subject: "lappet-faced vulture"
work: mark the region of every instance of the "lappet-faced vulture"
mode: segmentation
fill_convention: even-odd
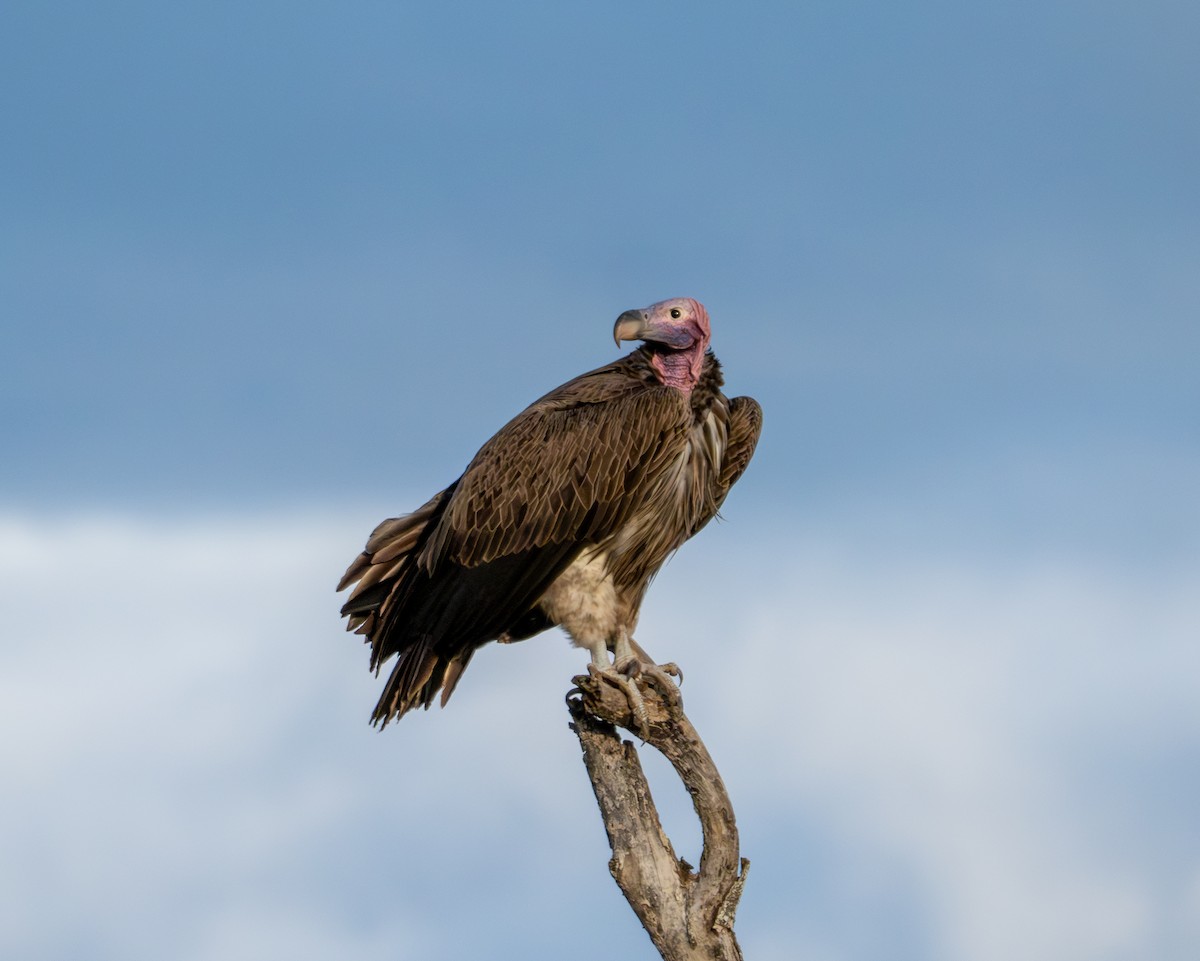
[[[338,591],[357,583],[342,609],[351,629],[369,641],[373,671],[397,655],[372,720],[384,724],[419,705],[428,708],[440,689],[444,706],[476,649],[491,641],[518,641],[560,624],[576,645],[591,651],[591,668],[622,686],[638,711],[637,674],[658,669],[632,637],[649,582],[670,554],[712,519],[753,455],[761,427],[762,409],[751,397],[726,398],[720,364],[709,349],[711,324],[702,303],[680,297],[622,313],[614,326],[615,341],[643,341],[630,355],[566,382],[518,414],[482,447],[460,477],[415,512],[381,522],[341,580]]]

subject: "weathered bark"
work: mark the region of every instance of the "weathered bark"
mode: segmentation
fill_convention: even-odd
[[[712,758],[684,713],[678,688],[664,675],[645,674],[643,690],[648,719],[645,741],[660,751],[673,766],[691,797],[702,828],[703,848],[698,871],[677,856],[663,830],[633,743],[621,740],[616,727],[640,731],[625,694],[594,675],[573,678],[577,687],[567,699],[612,850],[609,869],[664,961],[741,961],[742,955],[733,932],[734,917],[750,862],[739,856],[738,835],[732,806]]]

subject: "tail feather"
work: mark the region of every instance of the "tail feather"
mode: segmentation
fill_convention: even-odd
[[[440,705],[445,707],[474,652],[474,648],[461,651],[448,659],[423,644],[402,652],[388,679],[383,692],[372,714],[372,723],[385,727],[392,720],[397,720],[409,711],[419,706],[428,709],[441,690]]]
[[[383,726],[418,706],[430,707],[440,691],[442,705],[451,697],[476,648],[493,639],[519,640],[552,626],[547,615],[532,610],[548,585],[579,551],[572,542],[525,550],[470,566],[446,558],[433,563],[422,559],[440,529],[453,485],[412,514],[384,521],[374,530],[362,554],[350,565],[339,588],[352,588],[341,612],[348,620],[347,629],[363,636],[371,648],[370,668],[378,673],[384,663],[396,655],[371,720]]]
[[[391,672],[372,715],[372,723],[385,727],[390,720],[399,718],[416,706],[420,699],[424,688],[428,686],[440,659],[438,655],[424,644],[402,652]],[[431,697],[425,703],[426,708]]]
[[[372,648],[371,669],[377,670],[382,661],[397,651],[386,649],[388,615],[407,595],[415,570],[414,560],[419,549],[436,523],[453,488],[447,488],[413,513],[383,521],[373,530],[364,550],[349,566],[338,585],[338,592],[354,585],[340,612],[348,619],[347,630],[365,636]]]
[[[453,693],[460,679],[474,652],[473,648],[460,652],[446,666],[441,685],[442,690],[440,705],[444,707]]]

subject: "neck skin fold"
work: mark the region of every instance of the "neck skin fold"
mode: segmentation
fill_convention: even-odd
[[[702,365],[703,355],[703,345],[697,344],[683,350],[666,350],[654,353],[651,358],[651,363],[665,385],[678,389],[686,394],[690,392],[698,381]]]

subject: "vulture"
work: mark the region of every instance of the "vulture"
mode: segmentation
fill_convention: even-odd
[[[372,671],[396,657],[371,721],[383,726],[419,705],[427,709],[438,694],[444,707],[476,650],[490,641],[515,642],[560,625],[576,646],[590,651],[590,669],[621,687],[645,725],[636,677],[647,670],[678,674],[673,665],[656,666],[633,638],[642,601],[652,578],[669,556],[715,516],[752,456],[761,430],[762,407],[750,397],[725,397],[721,366],[709,348],[711,333],[706,307],[693,298],[676,298],[619,314],[614,327],[614,341],[642,341],[629,355],[568,381],[527,407],[484,444],[461,476],[414,512],[380,522],[339,583],[338,592],[355,585],[340,612],[369,645]]]

